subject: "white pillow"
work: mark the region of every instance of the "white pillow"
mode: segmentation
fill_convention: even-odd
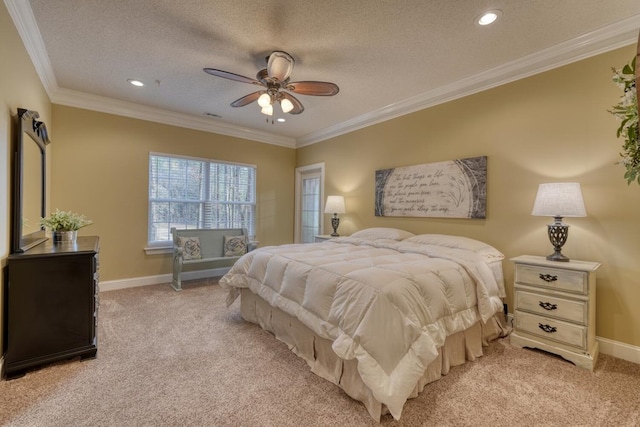
[[[504,259],[504,255],[494,247],[486,243],[466,237],[460,236],[436,234],[422,234],[407,239],[406,242],[442,246],[451,248],[464,249],[472,251],[481,256],[488,262],[500,260]]]
[[[369,239],[388,239],[400,241],[406,239],[410,237],[415,236],[414,234],[403,230],[392,228],[376,227],[378,228],[369,228],[358,231],[349,236],[354,238]]]

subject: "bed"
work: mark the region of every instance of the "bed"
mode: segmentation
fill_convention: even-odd
[[[349,396],[362,402],[375,420],[388,412],[399,421],[406,400],[417,396],[427,384],[448,373],[450,367],[474,360],[482,354],[482,347],[491,340],[506,334],[502,316],[505,293],[502,266],[503,254],[488,244],[464,237],[435,234],[415,235],[403,230],[387,228],[369,228],[350,235],[316,243],[263,247],[244,255],[218,283],[228,290],[227,305],[231,305],[239,296],[242,317],[271,332],[292,351],[307,362],[313,372],[341,387]]]

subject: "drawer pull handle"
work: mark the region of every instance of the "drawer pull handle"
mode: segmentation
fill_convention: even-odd
[[[546,310],[551,311],[557,309],[557,304],[553,304],[548,302],[539,301],[539,306]]]
[[[539,275],[540,279],[545,280],[543,281],[550,282],[557,281],[558,277],[554,275],[540,273]]]
[[[557,331],[557,328],[546,324],[542,325],[544,324],[539,323],[539,328],[548,333],[553,333]]]

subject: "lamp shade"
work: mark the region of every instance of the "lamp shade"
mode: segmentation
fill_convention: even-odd
[[[344,196],[328,196],[325,207],[325,213],[332,213],[341,214],[346,212],[345,207]]]
[[[583,217],[587,216],[580,185],[579,183],[564,182],[562,183],[548,183],[540,184],[538,190],[531,215],[538,216],[569,217]]]

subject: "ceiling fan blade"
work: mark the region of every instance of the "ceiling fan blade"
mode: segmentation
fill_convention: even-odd
[[[292,72],[295,61],[288,53],[281,51],[274,51],[268,56],[267,68],[269,77],[274,78],[281,82],[283,82],[287,80]]]
[[[249,94],[236,100],[230,104],[233,107],[241,107],[249,104],[257,100],[264,91],[258,91]]]
[[[204,68],[203,71],[207,73],[215,76],[224,78],[244,83],[256,84],[257,85],[263,85],[258,80],[233,73],[221,70],[210,68]]]
[[[282,98],[285,99],[289,100],[293,105],[293,109],[288,113],[291,114],[296,114],[296,115],[301,113],[304,111],[304,107],[300,101],[292,95],[286,92],[281,92]]]
[[[294,92],[298,94],[320,96],[331,96],[335,95],[339,92],[339,88],[336,84],[328,82],[312,81],[302,81],[298,82],[292,82],[287,85],[286,89]]]

